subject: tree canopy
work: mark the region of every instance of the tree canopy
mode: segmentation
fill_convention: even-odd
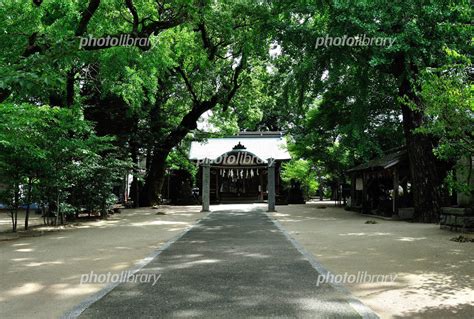
[[[455,163],[460,157],[473,156],[472,47],[472,8],[469,1],[357,1],[279,1],[137,0],[27,1],[5,0],[0,3],[0,46],[1,168],[10,202],[16,207],[23,201],[31,203],[33,194],[23,192],[24,184],[43,193],[37,197],[50,202],[57,195],[70,206],[82,206],[80,198],[103,209],[106,203],[85,198],[108,198],[115,180],[132,163],[134,174],[132,197],[136,204],[149,205],[159,202],[166,167],[179,167],[195,172],[185,157],[190,140],[235,133],[241,130],[281,130],[286,132],[295,161],[287,166],[287,178],[299,176],[312,191],[316,186],[314,169],[328,181],[347,182],[347,169],[402,145],[408,147],[413,184],[416,220],[435,221],[440,209],[440,184],[452,173],[436,169],[438,159]],[[389,39],[389,45],[321,45],[327,37]],[[110,39],[142,39],[134,45],[112,45]],[[138,162],[147,158],[144,177],[140,178]],[[198,123],[204,118],[210,130],[201,130]]]

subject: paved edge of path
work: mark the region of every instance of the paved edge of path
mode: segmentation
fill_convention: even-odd
[[[134,266],[127,270],[130,275],[134,274],[139,271],[147,265],[164,251],[181,238],[187,233],[191,230],[203,220],[207,218],[213,211],[205,213],[205,215],[194,222],[194,224],[164,243],[161,247],[154,251],[146,257],[142,259]],[[110,283],[106,286],[95,293],[87,297],[77,305],[67,312],[60,317],[62,319],[73,319],[77,318],[90,306],[97,301],[101,299],[116,287],[122,283],[117,282],[115,283]]]
[[[305,250],[301,244],[289,234],[287,230],[282,226],[280,222],[264,210],[261,210],[273,223],[282,233],[286,238],[303,256],[317,272],[324,276],[331,275],[331,272],[319,263],[312,254]],[[91,295],[60,317],[62,319],[74,319],[79,317],[87,308],[97,301],[101,299],[120,284],[120,282],[109,284],[95,293]],[[203,220],[207,218],[213,211],[207,213],[192,225],[179,234],[167,241],[162,246],[140,261],[133,267],[127,270],[130,274],[134,274],[139,271],[157,257],[164,251],[190,231]],[[345,295],[350,306],[364,319],[381,319],[376,313],[358,299],[342,284],[332,282],[328,282],[334,289]]]
[[[306,250],[304,248],[296,239],[292,237],[280,222],[268,213],[269,212],[263,211],[267,216],[292,244],[305,258],[317,272],[319,272],[321,276],[327,277],[332,275],[330,271],[325,268],[313,255]],[[356,297],[342,284],[329,281],[328,283],[336,290],[345,295],[350,306],[365,319],[381,319],[375,312],[362,302]]]

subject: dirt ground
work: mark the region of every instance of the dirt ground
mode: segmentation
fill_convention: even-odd
[[[12,230],[12,224],[11,217],[8,210],[1,209],[0,212],[0,234],[4,235],[3,233]],[[40,215],[32,211],[29,216],[29,226],[36,226],[43,225],[43,220]],[[25,212],[24,210],[19,210],[18,215],[18,229],[21,230],[24,228]]]
[[[366,272],[370,274],[397,275],[395,282],[381,283],[363,283],[345,284],[348,289],[383,318],[474,318],[474,243],[459,243],[448,240],[460,234],[440,229],[438,225],[432,225],[377,219],[346,211],[327,202],[301,205],[277,206],[277,213],[272,214],[305,249],[311,253],[327,269],[335,274]],[[368,220],[375,220],[377,224],[364,224]]]
[[[108,220],[91,222],[86,222],[81,225],[56,232],[47,232],[38,237],[28,237],[0,241],[0,318],[58,318],[88,296],[103,288],[107,284],[80,284],[81,274],[96,273],[119,273],[130,268],[155,250],[168,240],[179,234],[204,215],[196,205],[187,207],[160,207],[160,209],[132,209],[122,210],[122,214],[111,216]],[[4,230],[10,227],[7,214],[0,216],[0,224]],[[162,211],[167,215],[156,215]]]
[[[474,243],[459,243],[448,240],[460,234],[439,230],[439,226],[377,219],[345,211],[326,202],[303,205],[277,206],[278,212],[272,214],[296,240],[326,268],[335,274],[366,272],[371,275],[397,275],[395,282],[345,284],[348,289],[383,318],[472,318],[474,314]],[[157,209],[135,209],[127,210],[104,221],[89,222],[57,232],[48,232],[38,237],[27,237],[10,240],[0,240],[0,305],[0,318],[57,318],[92,294],[103,288],[105,284],[80,284],[81,273],[117,273],[130,268],[170,239],[184,231],[204,215],[197,206],[183,207],[161,207]],[[6,213],[0,220],[3,230],[9,227]],[[377,224],[364,224],[368,220],[376,220]],[[214,206],[210,209],[222,209],[224,206]],[[156,214],[165,211],[165,216]]]

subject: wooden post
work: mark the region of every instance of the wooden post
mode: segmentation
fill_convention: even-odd
[[[355,196],[356,190],[355,192],[356,184],[356,174],[354,173],[352,173],[351,178],[351,191],[350,189],[351,202],[350,206],[353,207],[355,204],[356,206],[356,200]]]
[[[363,213],[366,213],[367,207],[367,178],[365,172],[362,172],[362,179],[363,183],[362,190],[362,205],[361,203]]]
[[[395,167],[393,173],[393,215],[398,215],[399,203],[398,205],[399,197],[399,172],[397,167]]]
[[[216,172],[216,201],[219,201],[219,181],[220,171],[217,167]]]

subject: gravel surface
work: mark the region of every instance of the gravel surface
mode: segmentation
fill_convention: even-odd
[[[309,318],[360,318],[361,316],[350,306],[346,295],[341,293],[328,284],[317,284],[319,274],[308,261],[292,244],[261,209],[254,205],[245,205],[239,209],[214,211],[142,269],[139,274],[155,274],[161,276],[157,284],[145,283],[129,283],[121,284],[84,311],[79,318],[170,318],[189,317],[212,318],[288,317]]]

